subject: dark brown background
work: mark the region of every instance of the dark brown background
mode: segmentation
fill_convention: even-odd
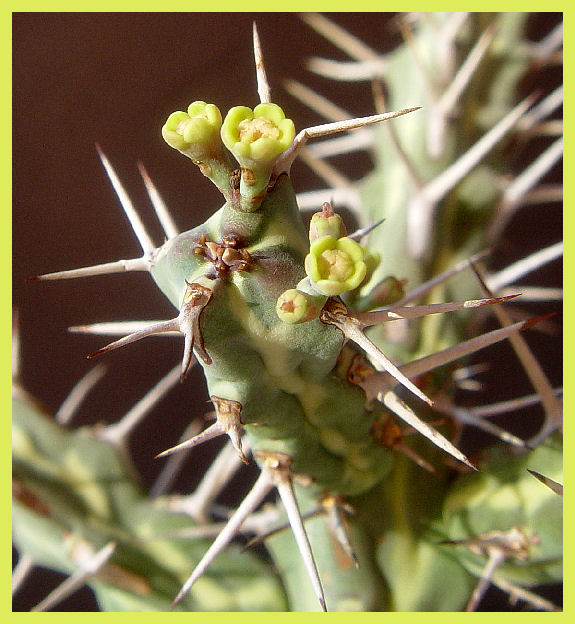
[[[141,253],[98,159],[94,145],[97,141],[117,169],[157,244],[162,236],[140,181],[135,162],[143,161],[183,231],[201,222],[221,203],[218,193],[187,161],[164,143],[159,130],[168,114],[198,98],[217,103],[223,112],[237,103],[253,106],[258,102],[251,46],[252,20],[258,23],[274,98],[300,128],[323,121],[282,90],[282,78],[298,78],[357,115],[374,113],[368,88],[318,79],[304,69],[305,59],[313,55],[344,59],[344,55],[310,29],[293,13],[116,13],[18,13],[13,19],[13,162],[14,170],[13,241],[13,300],[19,314],[22,337],[22,380],[28,389],[54,411],[77,380],[93,366],[84,356],[102,345],[106,339],[67,334],[67,326],[98,321],[173,317],[174,312],[146,275],[133,273],[50,283],[26,282],[27,277],[42,273],[137,256]],[[180,359],[180,342],[157,337],[108,355],[109,374],[87,401],[80,422],[115,421]],[[208,409],[202,376],[195,373],[153,412],[138,431],[136,460],[144,475],[144,486],[152,482],[154,469],[150,458],[175,441],[187,421]],[[400,41],[386,14],[346,13],[329,16],[382,52]],[[520,237],[525,248],[536,248],[560,239],[559,208]],[[47,593],[45,583],[57,582],[51,575],[28,585],[14,603],[14,610],[27,609]],[[202,473],[204,459],[196,456],[178,487],[188,492]],[[322,185],[300,164],[294,168],[295,184],[304,189]],[[59,607],[63,610],[93,609],[87,590]],[[534,33],[546,33],[559,17],[543,13],[534,24]],[[368,163],[359,157],[345,167],[352,177],[358,177]],[[543,276],[547,284],[559,285],[562,278],[554,267]],[[239,479],[233,487],[240,492],[250,485]],[[548,347],[560,353],[557,336]]]

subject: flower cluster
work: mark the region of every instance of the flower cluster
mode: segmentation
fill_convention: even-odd
[[[292,120],[286,118],[282,109],[274,103],[261,103],[253,109],[243,106],[232,107],[222,123],[222,115],[216,105],[195,100],[188,108],[187,112],[179,111],[171,114],[162,128],[162,136],[168,144],[193,160],[200,168],[203,174],[210,178],[235,207],[244,212],[252,212],[258,208],[264,196],[271,177],[273,167],[278,157],[288,149],[295,137],[295,128]],[[236,186],[233,182],[233,168],[230,164],[224,146],[233,154],[240,166],[239,200],[236,200]]]

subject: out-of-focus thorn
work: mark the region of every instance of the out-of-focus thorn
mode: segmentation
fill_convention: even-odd
[[[168,240],[176,237],[180,233],[172,218],[170,212],[142,163],[138,161],[137,165],[146,188],[149,197],[155,212]]]
[[[254,20],[253,25],[253,43],[255,64],[257,81],[257,88],[261,103],[267,103],[271,102],[271,89],[267,78],[261,44],[256,23]]]
[[[57,423],[61,425],[68,425],[82,403],[88,394],[103,377],[106,372],[106,366],[99,364],[89,371],[73,388],[56,412],[54,417]]]
[[[340,172],[337,168],[326,161],[316,157],[305,147],[299,151],[298,157],[319,177],[329,186],[333,188],[348,188],[352,186],[351,180],[346,176]]]
[[[559,495],[559,496],[563,496],[563,485],[558,483],[536,471],[529,469],[526,470],[555,493]]]
[[[487,290],[497,292],[503,287],[516,282],[526,275],[563,256],[563,242],[560,241],[556,243],[538,251],[509,265],[504,269],[488,276],[485,279]]]
[[[320,14],[316,13],[302,13],[300,18],[317,32],[353,59],[361,61],[372,61],[380,59],[380,55],[361,40],[331,20]]]
[[[448,118],[453,112],[465,89],[470,82],[491,44],[495,33],[496,23],[494,22],[481,35],[454,77],[437,102],[430,107],[427,140],[428,150],[432,158],[437,158],[443,153],[445,141],[445,130]]]
[[[24,583],[30,576],[35,566],[33,559],[28,555],[24,553],[21,553],[18,561],[13,570],[12,577],[12,595],[16,594]]]
[[[333,189],[329,188],[305,192],[297,194],[297,199],[300,210],[312,210],[317,211],[326,200],[339,207],[345,207],[349,209],[354,213],[360,213],[361,203],[358,190],[353,187],[349,188],[341,188]]]
[[[46,611],[52,608],[69,596],[86,583],[87,579],[97,574],[105,565],[112,555],[117,545],[115,542],[110,542],[100,550],[80,562],[80,569],[68,578],[39,603],[30,610],[33,612],[41,612]]]
[[[491,581],[493,585],[497,587],[504,592],[508,594],[513,601],[522,600],[528,605],[537,610],[553,612],[560,612],[563,610],[550,601],[518,585],[512,583],[499,576],[495,576]]]
[[[93,335],[112,336],[124,336],[130,334],[137,333],[164,322],[159,320],[147,320],[143,321],[131,321],[105,322],[86,325],[72,326],[67,330],[74,333],[80,333]],[[175,330],[172,332],[167,332],[157,335],[162,336],[180,336],[180,330]]]
[[[492,241],[498,238],[502,233],[519,206],[521,206],[524,198],[555,165],[563,155],[563,139],[561,138],[556,141],[543,152],[510,183],[504,191],[498,206],[493,220],[488,231],[488,238]]]
[[[155,456],[157,459],[185,450],[193,448],[219,436],[225,434],[221,424],[216,422],[198,434],[187,440],[163,451]]]
[[[532,59],[538,63],[543,64],[547,64],[553,62],[562,62],[562,56],[557,54],[561,49],[563,45],[563,23],[561,22],[555,26],[548,35],[538,42],[527,44],[527,50]]]
[[[172,609],[177,605],[194,584],[205,572],[216,557],[238,533],[244,521],[259,505],[272,488],[273,485],[267,472],[263,471],[251,490],[243,500],[225,527],[219,534],[198,564],[172,603]]]
[[[431,234],[434,214],[439,201],[461,181],[465,175],[483,159],[503,137],[507,135],[534,102],[534,96],[529,96],[512,110],[451,165],[423,187],[411,201],[408,207],[408,239],[409,253],[415,258],[423,258],[426,254],[433,238]]]
[[[102,439],[106,440],[121,448],[126,446],[128,438],[131,433],[150,412],[157,403],[164,398],[169,391],[176,385],[179,377],[179,365],[173,368],[150,390],[116,423],[108,425],[97,431],[96,435]]]
[[[199,522],[207,522],[209,518],[209,510],[213,502],[244,463],[239,456],[236,448],[230,440],[223,448],[211,464],[193,493],[180,499],[177,509],[186,513]],[[248,441],[244,439],[242,443],[243,452],[247,455],[249,451]]]
[[[363,228],[358,229],[348,236],[350,239],[358,241],[369,234],[372,231],[384,222],[386,218],[382,218],[374,223],[367,226]]]
[[[537,104],[528,112],[524,116],[519,122],[517,127],[520,132],[527,132],[555,112],[563,103],[563,85],[558,87]]]
[[[301,83],[291,79],[289,79],[284,82],[284,87],[288,93],[315,112],[331,122],[340,121],[353,117],[349,112],[335,104],[312,89]]]
[[[524,338],[519,334],[514,334],[509,337],[512,346],[526,374],[535,390],[540,394],[545,413],[545,420],[539,432],[527,442],[532,446],[536,446],[552,433],[562,427],[563,421],[563,412],[562,405],[555,395],[554,391],[541,366],[533,354]],[[500,305],[496,305],[492,309],[503,327],[511,325],[511,321],[506,311]],[[485,294],[491,296],[492,292],[486,283],[477,267],[473,265],[472,267]]]

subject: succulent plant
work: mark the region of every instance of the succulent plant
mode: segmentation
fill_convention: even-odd
[[[166,117],[161,133],[167,144],[188,157],[213,184],[220,208],[179,230],[148,173],[140,169],[165,242],[156,244],[104,150],[97,151],[141,248],[137,256],[40,275],[26,290],[60,288],[56,280],[142,272],[178,313],[167,320],[142,320],[141,309],[126,321],[77,326],[93,358],[126,346],[109,358],[130,367],[130,350],[145,367],[174,349],[174,341],[134,343],[155,335],[183,336],[182,360],[116,422],[107,422],[125,400],[118,374],[91,417],[81,416],[89,390],[102,379],[101,365],[91,370],[53,416],[47,416],[27,391],[27,308],[19,306],[23,373],[16,357],[13,425],[15,582],[18,600],[35,565],[67,576],[35,609],[54,609],[81,586],[89,585],[102,611],[317,611],[451,611],[480,609],[491,585],[532,610],[559,610],[545,592],[562,580],[562,394],[533,353],[535,332],[556,329],[556,319],[544,318],[559,289],[516,284],[526,275],[543,270],[562,253],[557,241],[536,251],[512,232],[527,215],[557,214],[562,188],[551,179],[562,154],[560,111],[563,93],[553,69],[560,65],[562,31],[557,18],[540,39],[529,39],[532,16],[526,13],[464,14],[395,15],[386,27],[402,39],[382,54],[322,15],[304,14],[303,21],[349,56],[349,61],[309,60],[308,68],[326,79],[357,83],[373,96],[373,109],[356,117],[299,82],[287,81],[286,91],[324,118],[302,130],[278,90],[271,91],[257,30],[253,30],[257,88],[228,107],[197,100]],[[208,387],[210,425],[184,407],[185,424],[178,430],[168,411],[154,408],[181,381],[180,394],[191,379]],[[133,440],[144,429],[148,457],[159,456],[154,481],[142,482]],[[296,158],[304,161],[326,186],[301,193],[297,183]],[[366,157],[373,159],[371,169],[353,182],[333,164]],[[228,439],[200,477],[196,452],[215,439]],[[518,393],[507,380],[510,369],[522,369],[532,389]],[[117,295],[135,306],[145,290],[134,280]],[[469,392],[487,377],[489,385],[473,403]],[[499,269],[513,243],[521,256]],[[481,368],[485,351],[494,362],[491,378]],[[261,17],[265,48],[274,44],[265,35],[273,17]],[[94,342],[93,334],[116,337],[107,346]],[[205,391],[198,388],[194,406],[201,414]],[[510,344],[499,363],[492,346]],[[189,98],[206,97],[196,81]],[[529,408],[531,416],[517,428],[516,420]],[[169,419],[164,431],[150,422]],[[204,205],[203,190],[190,201]],[[98,224],[98,215],[89,215],[91,229]],[[94,286],[83,296],[93,302]]]

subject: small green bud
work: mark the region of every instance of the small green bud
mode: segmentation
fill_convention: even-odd
[[[315,297],[309,294],[296,289],[289,289],[280,295],[277,301],[276,310],[279,318],[286,323],[293,324],[310,321],[318,317],[325,302],[325,298]]]
[[[316,240],[325,236],[331,236],[338,239],[346,236],[347,232],[342,218],[334,212],[330,203],[327,202],[322,205],[322,211],[313,214],[310,222],[309,233],[309,239],[311,244]]]
[[[328,296],[334,296],[356,288],[361,284],[367,274],[367,267],[365,261],[365,250],[358,242],[346,237],[337,239],[332,236],[325,236],[312,243],[309,254],[305,257],[305,271],[317,290],[321,293]]]

